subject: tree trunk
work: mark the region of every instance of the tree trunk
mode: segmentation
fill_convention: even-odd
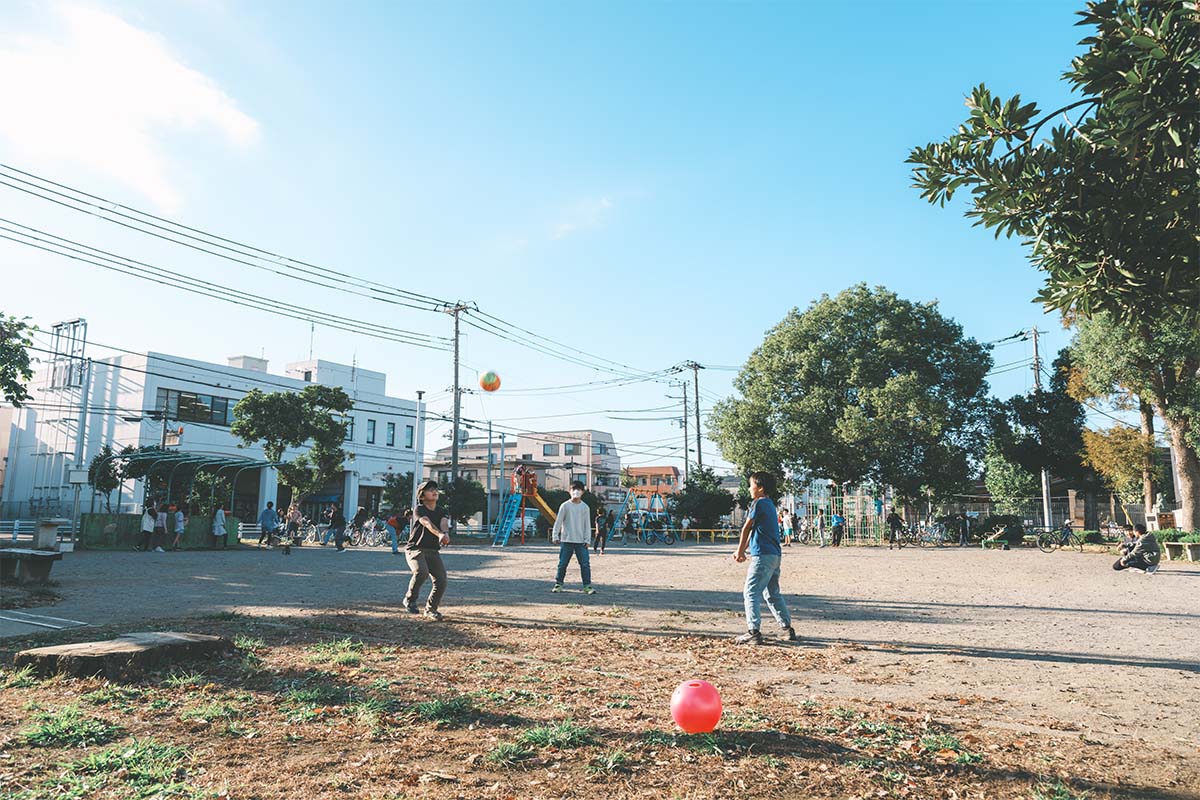
[[[1153,475],[1154,477],[1156,451],[1152,449],[1148,451],[1146,462],[1142,465],[1142,476],[1144,503],[1146,518],[1148,521],[1154,512],[1155,497]],[[1143,399],[1139,399],[1139,411],[1141,422],[1141,433],[1152,446],[1154,441],[1154,415],[1153,406]]]
[[[1182,520],[1180,526],[1183,530],[1193,531],[1200,527],[1200,456],[1189,444],[1187,440],[1189,425],[1186,420],[1168,418],[1166,422],[1171,436],[1180,495],[1178,499],[1182,509]]]

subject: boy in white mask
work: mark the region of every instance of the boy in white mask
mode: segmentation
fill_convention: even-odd
[[[580,566],[583,589],[586,594],[594,594],[595,591],[591,585],[591,576],[589,556],[589,545],[591,541],[591,516],[589,508],[583,501],[584,485],[579,481],[572,481],[570,485],[571,499],[563,503],[559,508],[552,532],[552,542],[560,545],[559,560],[556,579],[552,592],[562,592],[566,570],[573,554]]]

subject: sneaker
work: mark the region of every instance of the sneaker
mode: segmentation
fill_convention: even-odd
[[[426,616],[435,621],[442,621],[443,617],[439,611],[432,609],[426,609],[424,613]]]
[[[416,615],[420,613],[419,609],[416,604],[411,604],[406,607],[406,611],[410,614]]]
[[[133,551],[136,552],[141,552],[142,548],[138,545],[134,545],[133,547]]]
[[[784,629],[785,637],[786,641],[791,642],[795,642],[799,641],[799,638],[794,629],[795,628],[790,626]]]
[[[592,586],[588,585],[583,587],[584,594],[592,595],[596,593],[596,590]]]
[[[734,643],[739,645],[750,644],[761,645],[763,642],[761,634],[758,630],[752,630],[734,639]]]
[[[341,553],[347,552],[347,548],[341,547],[343,548],[337,548],[334,552]]]
[[[155,547],[152,552],[161,553],[165,553],[164,549],[161,547]]]
[[[560,593],[564,590],[562,584],[556,583],[552,589],[552,593]]]

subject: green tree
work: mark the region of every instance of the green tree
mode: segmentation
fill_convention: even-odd
[[[348,425],[344,415],[353,407],[350,398],[341,388],[313,384],[298,392],[278,392],[266,393],[254,388],[236,404],[231,432],[242,441],[238,446],[247,447],[262,441],[266,458],[275,463],[281,482],[292,488],[295,501],[300,503],[305,496],[320,491],[330,479],[341,473],[345,456],[342,446]],[[282,459],[286,449],[306,446],[306,451],[286,462]]]
[[[0,312],[0,395],[7,402],[16,407],[21,407],[23,402],[31,398],[26,389],[26,385],[33,376],[31,361],[27,348],[33,344],[32,333],[38,329],[29,325],[26,318],[7,316]]]
[[[88,481],[94,492],[103,496],[106,509],[112,513],[112,494],[121,484],[121,472],[118,458],[110,446],[106,444],[101,449],[93,458],[89,464],[88,471]]]
[[[679,518],[686,516],[691,520],[693,528],[708,529],[715,527],[721,516],[729,513],[734,506],[735,498],[721,487],[721,479],[710,467],[693,467],[689,475],[689,479],[682,490],[667,499],[673,516]]]
[[[482,512],[486,507],[486,493],[482,484],[476,481],[470,481],[460,477],[451,485],[443,488],[442,492],[446,506],[451,517],[461,523],[466,523],[475,515]]]
[[[623,468],[620,474],[620,484],[623,488],[630,489],[637,485],[637,478],[634,476],[629,468]]]
[[[414,477],[412,472],[404,473],[389,473],[385,476],[382,497],[383,504],[399,512],[411,506],[413,501]]]
[[[1123,322],[1114,315],[1101,313],[1089,319],[1081,318],[1071,345],[1080,391],[1096,396],[1125,391],[1152,404],[1164,421],[1170,435],[1178,475],[1184,529],[1200,528],[1200,379],[1200,328],[1179,315],[1165,314],[1159,319],[1143,323]]]
[[[228,504],[232,490],[232,486],[230,477],[223,475],[218,471],[202,469],[196,473],[190,485],[190,490],[186,501],[189,508],[194,509],[204,515],[210,515],[214,513],[218,505]]]
[[[802,313],[795,309],[773,328],[744,365],[734,384],[740,395],[717,404],[710,417],[710,433],[726,458],[747,472],[761,468],[782,476],[786,470],[829,478],[840,484],[870,481],[891,485],[908,498],[922,496],[926,489],[942,492],[965,485],[972,472],[971,454],[980,451],[990,409],[984,378],[992,362],[985,346],[963,336],[961,326],[940,314],[935,303],[912,303],[883,288],[871,289],[861,283],[832,298],[823,296]]]
[[[1035,266],[1047,275],[1038,299],[1049,308],[1089,316],[1103,310],[1136,324],[1155,320],[1169,307],[1194,322],[1200,305],[1200,268],[1197,245],[1200,210],[1200,166],[1196,144],[1200,139],[1200,20],[1193,5],[1165,0],[1101,0],[1088,3],[1079,23],[1096,29],[1079,43],[1085,48],[1063,76],[1079,99],[1047,113],[1016,95],[1003,101],[982,84],[970,93],[968,118],[945,140],[913,149],[907,162],[914,164],[915,185],[929,202],[944,205],[961,188],[971,192],[968,217],[1000,234],[1021,237]],[[1053,122],[1048,138],[1041,138],[1044,127]]]
[[[1083,465],[1080,454],[1083,449],[1082,435],[1087,417],[1083,405],[1068,392],[1068,384],[1072,374],[1069,350],[1064,349],[1055,361],[1044,390],[1014,396],[1000,405],[993,427],[992,438],[1002,449],[1005,458],[1018,464],[1027,471],[1036,475],[1044,468],[1052,475],[1077,483],[1091,482],[1093,477]]]
[[[983,471],[984,483],[1000,514],[1019,514],[1029,500],[1039,493],[1039,481],[1035,474],[1019,464],[1009,460],[1005,457],[1002,447],[994,441],[989,440],[985,447],[983,462]]]
[[[1143,500],[1143,464],[1148,460],[1153,464],[1155,445],[1153,438],[1147,438],[1138,430],[1125,426],[1118,425],[1106,430],[1085,430],[1083,434],[1084,456],[1085,462],[1100,475],[1108,486],[1120,499],[1123,505]]]

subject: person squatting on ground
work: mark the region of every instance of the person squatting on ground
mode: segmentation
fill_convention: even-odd
[[[553,592],[561,592],[568,565],[573,554],[579,564],[583,586],[583,590],[587,595],[596,593],[591,584],[591,573],[588,546],[591,539],[590,510],[582,500],[584,487],[581,481],[572,481],[570,485],[570,499],[560,506],[552,531],[552,542],[560,545],[559,559]]]
[[[406,560],[413,573],[404,600],[407,611],[412,614],[418,614],[418,593],[428,577],[432,579],[432,587],[426,602],[425,615],[440,621],[442,616],[438,609],[446,587],[447,575],[439,549],[449,544],[449,517],[445,509],[438,506],[439,490],[436,481],[428,480],[422,484],[418,493],[419,504],[413,510],[412,530],[406,548]]]
[[[1143,570],[1152,573],[1157,567],[1161,558],[1160,547],[1156,537],[1148,533],[1144,525],[1138,523],[1134,528],[1136,540],[1129,552],[1124,555],[1113,564],[1113,569],[1118,571],[1130,568]]]
[[[737,644],[761,644],[763,640],[760,631],[760,605],[763,599],[790,643],[798,640],[792,624],[789,611],[780,590],[781,554],[778,519],[775,505],[769,495],[775,488],[775,476],[765,472],[755,472],[750,475],[749,484],[752,501],[742,528],[737,550],[732,559],[739,564],[749,560],[744,592],[744,599],[747,633],[734,639]]]
[[[260,534],[256,547],[262,548],[265,537],[267,549],[271,549],[271,537],[279,526],[279,519],[276,511],[275,511],[273,502],[267,502],[265,509],[261,513],[258,521],[260,529]]]

